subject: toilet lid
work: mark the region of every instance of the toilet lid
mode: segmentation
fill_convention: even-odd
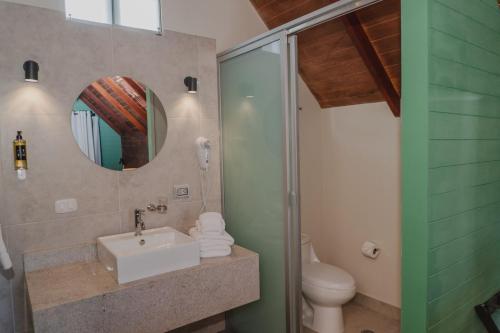
[[[355,282],[352,276],[345,271],[335,266],[316,262],[314,263],[308,263],[303,265],[302,272],[302,281],[307,284],[327,289],[346,290],[350,290],[355,288]]]

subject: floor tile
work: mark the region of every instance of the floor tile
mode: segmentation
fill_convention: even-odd
[[[376,333],[400,333],[400,323],[396,320],[390,319],[378,313],[355,304],[349,304],[344,307],[345,333],[360,333],[364,330],[370,330]],[[317,333],[304,327],[303,333]]]

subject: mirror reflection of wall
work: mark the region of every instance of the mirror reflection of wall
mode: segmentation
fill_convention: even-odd
[[[101,78],[94,82],[85,89],[75,101],[71,116],[71,124],[74,137],[83,153],[92,161],[105,168],[118,171],[139,168],[154,159],[163,146],[167,133],[167,121],[165,111],[158,97],[147,87],[131,78],[119,76]]]

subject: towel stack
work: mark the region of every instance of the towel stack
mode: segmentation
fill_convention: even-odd
[[[231,247],[234,243],[234,239],[225,231],[225,223],[220,213],[212,212],[208,212],[200,215],[198,220],[196,222],[196,227],[191,228],[189,231],[190,236],[192,237],[200,243],[200,254],[201,258],[219,257],[227,256],[231,254]]]

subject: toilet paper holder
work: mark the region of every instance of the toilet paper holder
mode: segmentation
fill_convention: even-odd
[[[361,252],[365,257],[372,259],[376,259],[380,254],[381,250],[380,248],[375,242],[371,241],[367,241],[362,245]]]

